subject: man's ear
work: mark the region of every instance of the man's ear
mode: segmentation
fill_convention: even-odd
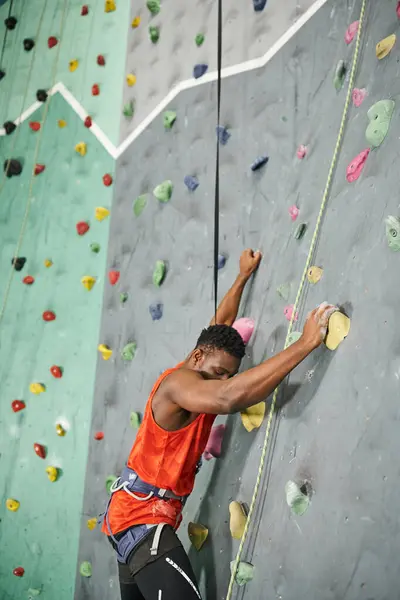
[[[193,364],[194,367],[200,367],[203,362],[204,358],[204,351],[199,348],[195,348],[192,353],[191,357]]]

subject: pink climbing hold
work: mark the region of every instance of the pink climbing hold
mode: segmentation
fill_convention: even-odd
[[[346,178],[349,183],[351,183],[355,181],[359,178],[364,167],[368,156],[370,152],[370,148],[367,148],[358,154],[350,163],[347,168],[346,173]]]
[[[221,453],[223,437],[226,427],[224,424],[222,424],[213,427],[210,433],[204,453],[204,458],[208,461],[214,458],[220,457]]]
[[[307,153],[307,147],[301,144],[298,148],[297,151],[297,157],[300,159],[304,159]]]
[[[396,11],[397,15],[397,16],[400,20],[400,0],[399,1],[397,5]]]
[[[297,206],[296,205],[292,205],[289,209],[289,214],[291,218],[292,221],[295,221],[297,218],[299,214],[299,210]]]
[[[240,318],[233,323],[232,328],[236,329],[242,338],[244,343],[247,344],[251,337],[254,330],[254,321],[249,318]]]
[[[354,21],[354,22],[350,24],[345,33],[344,39],[345,39],[346,44],[350,44],[352,42],[358,31],[359,25],[359,21]]]
[[[287,305],[284,309],[284,314],[287,320],[290,321],[291,321],[293,313],[294,306],[292,303],[291,305]],[[298,319],[298,312],[296,312],[293,319],[293,322],[296,322]]]
[[[353,104],[356,108],[360,107],[364,100],[367,94],[367,92],[365,88],[354,88],[352,92],[352,98]]]

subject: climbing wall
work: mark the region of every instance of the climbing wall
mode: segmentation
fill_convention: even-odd
[[[300,330],[308,311],[324,299],[339,305],[351,319],[350,336],[334,353],[322,346],[293,373],[277,398],[281,411],[272,427],[259,498],[242,558],[255,565],[254,580],[245,588],[234,588],[234,598],[334,599],[393,598],[398,596],[396,553],[400,544],[395,500],[400,492],[395,458],[399,450],[397,430],[400,363],[397,339],[398,292],[392,281],[398,271],[398,255],[389,248],[385,232],[385,217],[399,214],[396,165],[399,118],[396,106],[386,141],[370,153],[355,182],[346,181],[346,168],[369,144],[365,138],[368,109],[382,98],[398,102],[399,42],[383,60],[377,60],[375,44],[399,28],[395,1],[379,3],[368,2],[354,87],[367,91],[362,105],[351,104],[344,139],[312,263],[324,270],[320,282],[306,287],[294,328]],[[78,577],[74,598],[117,598],[116,561],[100,530],[89,531],[87,522],[107,500],[106,485],[121,470],[135,436],[135,420],[131,426],[131,411],[142,412],[151,387],[161,371],[184,359],[212,314],[212,268],[215,134],[216,116],[216,83],[207,83],[182,92],[167,108],[178,115],[171,129],[165,129],[161,114],[118,160],[107,269],[120,272],[118,283],[105,285],[100,341],[113,351],[110,359],[99,358],[91,433],[104,432],[104,439],[90,443],[78,565],[87,560],[92,564],[92,578]],[[227,256],[226,266],[219,272],[221,297],[237,274],[239,253],[246,247],[260,248],[265,257],[241,307],[244,315],[254,318],[256,326],[243,367],[254,365],[283,348],[291,308],[308,253],[334,151],[345,101],[355,40],[348,45],[343,41],[347,27],[360,17],[361,0],[344,3],[328,2],[266,66],[223,80],[221,122],[232,136],[221,150],[220,181],[220,251]],[[250,505],[267,422],[251,434],[245,431],[238,415],[227,418],[222,457],[202,466],[195,491],[186,506],[180,536],[187,547],[206,599],[225,598],[237,542],[230,537],[228,504],[234,499]],[[310,505],[304,516],[296,516],[286,503],[285,484],[291,480],[300,485],[308,481]],[[209,528],[209,537],[199,553],[188,545],[187,521],[198,521]],[[152,276],[157,260],[164,260],[168,269],[161,287],[154,286]],[[165,181],[173,182],[172,196],[156,199],[155,187]],[[249,165],[260,155],[269,155],[269,163],[254,173]],[[196,176],[200,186],[191,193],[183,182],[186,175]],[[133,361],[120,356],[127,343],[137,344]],[[153,320],[150,305],[162,304],[162,319]]]

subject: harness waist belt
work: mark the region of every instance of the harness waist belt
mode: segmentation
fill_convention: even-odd
[[[142,480],[136,472],[128,467],[125,466],[119,479],[117,479],[111,487],[111,494],[122,489],[134,497],[139,500],[145,500],[149,499],[153,496],[163,499],[173,499],[178,500],[184,503],[188,496],[179,496],[170,490],[157,487]],[[134,492],[144,494],[147,498],[142,498],[134,496]]]

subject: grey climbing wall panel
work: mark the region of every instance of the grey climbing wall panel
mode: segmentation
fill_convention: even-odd
[[[400,448],[398,432],[400,359],[398,339],[398,255],[388,250],[383,219],[389,214],[398,215],[399,111],[396,107],[387,139],[368,159],[360,180],[350,185],[346,180],[346,165],[364,148],[368,108],[379,99],[390,98],[399,104],[399,46],[381,63],[375,57],[375,43],[398,29],[395,2],[368,3],[356,86],[369,91],[361,108],[352,107],[314,262],[325,269],[321,281],[308,289],[299,311],[299,327],[310,309],[325,299],[343,306],[353,321],[350,336],[334,354],[322,347],[294,372],[280,393],[281,414],[273,426],[258,506],[243,556],[256,566],[255,578],[245,589],[236,589],[233,597],[249,599],[281,598],[287,600],[390,599],[399,597],[396,557],[400,544],[396,503],[400,492],[397,458]],[[142,410],[158,372],[183,359],[212,315],[212,266],[216,85],[208,84],[182,93],[171,106],[179,116],[171,131],[164,132],[160,115],[118,161],[108,266],[121,269],[120,284],[105,289],[101,340],[115,350],[110,362],[99,359],[92,428],[105,430],[105,440],[90,445],[79,559],[93,562],[93,578],[77,580],[76,599],[118,598],[115,560],[110,547],[98,529],[90,533],[85,524],[106,499],[105,477],[119,471],[125,461],[135,435],[129,424],[130,410]],[[262,249],[265,257],[241,307],[244,315],[255,318],[257,330],[249,346],[244,368],[261,361],[282,348],[287,325],[276,289],[283,282],[293,282],[289,302],[293,302],[308,250],[337,136],[348,83],[338,94],[332,83],[338,59],[351,60],[355,42],[347,48],[342,38],[347,26],[358,18],[361,2],[328,2],[267,66],[223,81],[222,123],[229,126],[232,136],[221,152],[220,248],[230,257],[220,275],[221,295],[236,276],[239,253],[248,246]],[[266,422],[257,433],[247,434],[237,416],[228,417],[222,458],[204,465],[186,509],[180,535],[188,548],[186,522],[196,519],[210,528],[210,536],[202,552],[188,550],[206,599],[224,599],[229,579],[229,564],[239,545],[229,535],[228,504],[232,498],[249,504],[256,478]],[[302,517],[293,518],[286,504],[284,489],[287,480],[310,481],[314,491],[309,511]],[[150,192],[165,178],[175,182],[170,204],[161,205]],[[153,286],[151,276],[156,259],[168,261],[168,275],[160,290]],[[139,344],[135,361],[124,365],[119,351],[131,339]],[[132,201],[145,191],[150,193],[145,212],[137,219],[133,216]],[[147,308],[152,301],[164,302],[164,319],[153,324]],[[271,157],[268,166],[253,174],[249,166],[257,155],[267,153]],[[201,186],[190,194],[182,182],[186,174],[196,174]],[[309,223],[302,240],[292,238],[297,223]],[[296,225],[291,222],[288,210],[295,202],[301,211]],[[310,150],[303,162],[296,158],[296,147],[304,143]],[[119,292],[128,291],[129,299],[122,307]]]

